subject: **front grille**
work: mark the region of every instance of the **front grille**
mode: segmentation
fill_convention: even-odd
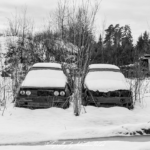
[[[120,92],[118,91],[110,91],[112,92],[108,92],[110,93],[110,97],[120,97]]]
[[[107,93],[96,91],[97,92],[92,92],[92,95],[96,97],[107,97]]]
[[[54,96],[53,92],[54,93],[55,92],[51,91],[39,90],[41,91],[37,91],[37,96]]]
[[[131,97],[132,93],[131,95],[131,91],[127,90],[118,90],[114,91],[106,92],[92,91],[88,91],[87,94],[88,96],[92,96],[91,95],[95,97]]]
[[[64,89],[55,89],[57,88],[53,89],[50,89],[46,88],[48,89],[42,88],[24,88],[20,89],[20,90],[18,94],[19,97],[26,98],[30,97],[45,96],[57,96],[53,94],[55,93],[53,92],[58,91],[59,93],[58,97],[59,96],[65,97],[66,96],[66,92],[65,95],[61,95],[62,90],[64,92],[65,92]],[[21,96],[20,91],[25,91],[26,94],[26,91],[30,91],[31,93],[31,95],[25,95],[27,94],[22,95]]]
[[[124,91],[120,91],[120,97],[131,97],[132,95],[131,91],[127,90],[122,90]]]

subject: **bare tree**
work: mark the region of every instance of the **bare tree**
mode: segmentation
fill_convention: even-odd
[[[135,103],[139,103],[142,107],[143,105],[143,99],[145,95],[145,94],[149,88],[148,87],[150,82],[149,81],[148,77],[149,75],[148,62],[145,62],[141,60],[141,55],[135,48],[134,55],[134,63],[132,64],[123,66],[124,69],[123,70],[121,66],[121,68],[123,72],[127,78],[127,81],[130,85],[131,91],[132,89],[132,93],[133,103],[134,101],[133,108],[135,104]]]
[[[7,64],[7,68],[12,72],[13,85],[13,89],[14,97],[15,97],[16,92],[21,82],[20,74],[22,74],[23,69],[23,58],[26,54],[27,56],[27,48],[26,44],[29,36],[32,36],[33,32],[33,22],[29,19],[27,17],[27,8],[25,5],[22,12],[17,12],[17,9],[14,15],[11,16],[13,17],[8,18],[8,28],[6,32],[7,37],[8,35],[7,45],[7,49],[8,49],[5,60],[5,64]]]
[[[94,37],[93,33],[95,18],[98,11],[99,5],[98,3],[94,3],[94,7],[92,7],[92,3],[89,1],[82,1],[82,4],[77,6],[73,0],[72,6],[66,6],[66,0],[63,4],[61,3],[58,4],[58,11],[57,16],[58,28],[61,34],[61,40],[65,41],[67,43],[69,42],[75,45],[77,48],[73,48],[69,51],[71,51],[70,55],[68,55],[68,58],[71,58],[70,61],[64,62],[62,62],[63,66],[63,68],[68,68],[68,65],[72,73],[72,77],[70,77],[67,73],[68,78],[73,79],[73,92],[72,99],[74,106],[74,113],[77,117],[78,116],[80,115],[82,100],[84,81],[85,76],[87,72],[88,66],[90,62],[90,59]],[[75,56],[75,61],[71,59],[74,58],[69,56]],[[76,67],[72,67],[73,64]],[[70,63],[69,65],[67,64]]]

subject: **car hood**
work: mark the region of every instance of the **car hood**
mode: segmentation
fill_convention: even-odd
[[[64,73],[62,72],[64,71],[58,70],[44,69],[41,69],[37,70],[33,70],[29,71],[24,80],[22,84],[23,87],[41,87],[45,88],[45,87],[51,88],[55,87],[53,88],[61,87],[65,87],[66,83],[67,83],[67,79]]]
[[[85,88],[88,88],[89,90],[96,91],[105,92],[119,90],[130,90],[130,85],[126,82],[124,80],[122,81],[118,80],[120,81],[116,80],[85,80],[85,85],[84,83]]]
[[[58,87],[62,88],[65,87],[65,86],[67,82],[67,80],[54,78],[34,78],[30,79],[26,79],[23,81],[21,86],[24,87],[51,87],[49,88],[53,87],[58,88]]]

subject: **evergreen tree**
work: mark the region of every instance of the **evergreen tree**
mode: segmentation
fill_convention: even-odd
[[[144,35],[139,36],[136,46],[136,51],[137,55],[142,56],[144,54],[150,54],[150,41],[149,34],[146,30],[143,34]]]
[[[121,26],[118,24],[114,25],[116,26],[111,25],[105,30],[106,34],[104,42],[104,52],[105,57],[104,61],[105,63],[109,63],[119,65],[117,66],[129,64],[133,62],[133,50],[134,52],[133,41],[130,26],[127,25],[119,27]]]
[[[95,41],[94,47],[92,53],[91,59],[91,63],[103,63],[104,61],[104,57],[103,46],[103,42],[101,34],[100,35],[99,39],[97,43]]]
[[[122,40],[121,47],[122,51],[120,55],[121,59],[120,57],[120,60],[119,64],[122,65],[126,65],[132,63],[133,63],[134,57],[134,51],[133,40],[131,31],[130,26],[126,25],[123,27]]]

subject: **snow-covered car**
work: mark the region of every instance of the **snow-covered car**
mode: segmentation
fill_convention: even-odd
[[[15,100],[15,105],[19,107],[23,107],[38,108],[43,107],[48,108],[53,106],[65,108],[69,107],[69,97],[71,93],[70,90],[67,80],[67,78],[62,69],[61,64],[57,63],[35,63],[29,70],[29,71],[26,76],[19,89]]]
[[[133,108],[133,104],[132,93],[130,89],[130,85],[127,83],[126,79],[122,73],[121,74],[120,68],[114,65],[108,64],[91,64],[90,66],[89,64],[88,72],[85,78],[84,87],[84,98],[82,104],[86,106],[86,105],[90,104],[94,104],[96,106],[121,106],[126,107],[130,109]]]

